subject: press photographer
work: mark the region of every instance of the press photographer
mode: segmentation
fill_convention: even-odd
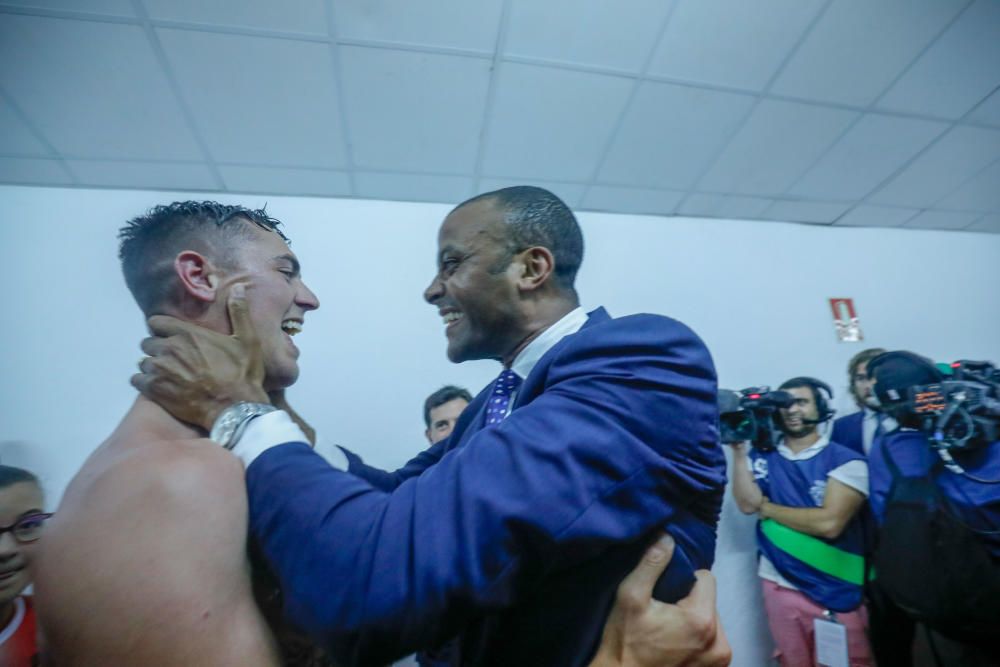
[[[762,580],[765,608],[781,665],[792,666],[817,664],[817,632],[834,635],[847,652],[851,666],[873,664],[866,636],[867,617],[862,602],[864,535],[859,516],[868,492],[868,469],[863,455],[821,435],[818,426],[830,420],[834,413],[829,404],[833,394],[828,385],[814,378],[800,377],[785,381],[776,393],[760,388],[739,392],[719,392],[723,441],[733,446],[732,487],[737,506],[746,514],[759,513],[757,533],[760,555],[758,575]]]
[[[1000,471],[1000,378],[991,365],[958,362],[950,379],[929,361],[911,352],[898,351],[882,354],[868,364],[875,381],[875,395],[884,411],[897,420],[899,427],[876,441],[870,455],[872,508],[880,527],[875,560],[876,577],[873,604],[884,594],[911,619],[922,623],[929,629],[928,642],[940,665],[1000,665]],[[878,646],[882,638],[875,632],[876,654],[899,655],[899,648]]]

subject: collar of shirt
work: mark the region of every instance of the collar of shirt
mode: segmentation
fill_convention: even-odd
[[[810,446],[796,453],[781,441],[777,446],[777,451],[785,458],[792,461],[799,460],[806,460],[816,455],[824,449],[829,443],[829,434],[823,434],[817,442]]]
[[[580,330],[587,320],[588,316],[582,307],[577,307],[555,323],[545,330],[522,350],[513,361],[511,368],[522,380],[527,378],[542,356],[547,352],[563,338]]]

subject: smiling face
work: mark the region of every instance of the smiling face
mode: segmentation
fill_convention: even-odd
[[[251,236],[233,249],[235,270],[224,273],[218,302],[224,309],[229,290],[236,282],[245,283],[248,309],[261,343],[265,365],[265,390],[269,391],[286,388],[296,381],[299,371],[297,361],[300,352],[291,337],[301,331],[305,313],[319,307],[318,299],[302,280],[298,261],[285,242],[276,234],[248,224]]]
[[[19,543],[10,531],[0,535],[0,609],[16,598],[30,582],[29,568],[37,543]],[[0,489],[0,526],[10,526],[26,516],[43,512],[43,493],[36,482],[21,481]]]
[[[444,322],[448,343],[447,356],[454,363],[477,359],[504,359],[526,336],[517,283],[518,263],[510,261],[503,217],[492,201],[487,199],[472,202],[453,211],[445,220],[439,232],[438,245],[438,273],[425,292],[425,300],[438,308]]]
[[[801,438],[816,431],[817,426],[815,422],[818,418],[818,410],[813,391],[810,387],[791,387],[784,390],[791,394],[795,400],[790,408],[780,410],[782,431],[788,436],[794,438]]]

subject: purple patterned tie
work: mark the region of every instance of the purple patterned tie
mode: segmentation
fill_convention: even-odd
[[[505,368],[496,380],[493,391],[490,396],[486,416],[486,426],[500,423],[506,416],[512,393],[520,386],[522,379],[511,370]]]

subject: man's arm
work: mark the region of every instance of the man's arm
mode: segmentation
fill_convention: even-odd
[[[547,390],[497,426],[474,434],[465,446],[387,494],[351,474],[329,468],[306,444],[285,444],[266,450],[247,469],[251,527],[283,585],[290,617],[347,661],[393,659],[406,650],[454,635],[471,617],[512,606],[549,574],[598,557],[609,547],[631,542],[672,523],[686,562],[702,567],[710,561],[724,467],[715,444],[715,375],[704,344],[679,324],[649,317],[638,327],[618,327],[613,335],[580,336],[575,346],[564,346],[546,375]],[[169,368],[169,359],[157,358],[132,383],[169,409],[209,424],[229,393],[213,379],[211,369],[197,375],[202,388],[155,371]],[[142,345],[148,353],[166,355],[192,337],[219,335],[187,330],[178,339]],[[233,317],[234,331],[250,321]]]
[[[268,450],[246,469],[252,529],[282,580],[289,616],[314,636],[321,637],[348,663],[362,656],[374,662],[455,634],[469,617],[508,606],[533,587],[546,569],[568,567],[593,557],[612,544],[637,539],[670,522],[675,508],[664,495],[663,479],[672,475],[664,459],[624,433],[617,424],[631,418],[610,406],[599,414],[581,402],[568,385],[564,392],[548,392],[498,426],[475,434],[467,445],[386,495],[354,476],[330,469],[303,444],[287,444]],[[580,383],[610,392],[614,379],[581,376]]]
[[[827,539],[833,539],[839,536],[853,516],[860,510],[865,501],[865,495],[853,488],[831,477],[827,483],[822,507],[812,508],[790,507],[773,503],[765,498],[761,506],[760,513],[761,518],[770,518],[792,529],[815,536]]]
[[[446,438],[419,453],[402,467],[394,471],[386,471],[366,464],[359,455],[345,448],[339,447],[347,459],[349,466],[348,471],[353,474],[367,481],[379,490],[391,492],[409,478],[417,476],[440,459],[446,449],[446,443],[450,440]]]
[[[740,511],[746,514],[752,514],[758,511],[764,499],[763,495],[752,474],[748,454],[748,443],[736,443],[731,446],[733,454],[732,479],[732,488],[733,496]]]
[[[707,570],[696,572],[697,581],[690,594],[676,604],[665,604],[652,598],[653,588],[672,557],[675,544],[668,535],[648,548],[639,564],[620,584],[614,605],[605,626],[600,647],[589,667],[670,667],[683,665],[693,667],[725,667],[731,660],[731,651],[721,626],[715,604],[715,580]]]

